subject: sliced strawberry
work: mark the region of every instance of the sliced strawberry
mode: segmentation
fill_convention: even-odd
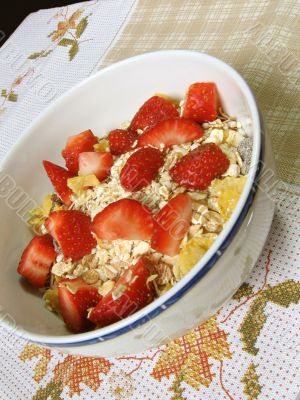
[[[138,129],[144,129],[153,125],[163,120],[171,118],[175,118],[179,116],[179,114],[175,106],[169,101],[159,96],[153,96],[145,102],[135,115],[130,125],[130,130],[136,131]]]
[[[67,168],[72,172],[78,174],[79,164],[78,158],[80,153],[85,152],[89,152],[94,150],[93,146],[99,142],[97,138],[90,129],[79,134],[69,137],[65,148],[62,152],[62,155],[65,159]]]
[[[83,152],[79,154],[79,175],[84,176],[93,174],[101,181],[105,179],[109,176],[111,168],[113,164],[113,158],[110,152]]]
[[[90,253],[92,249],[96,246],[96,241],[91,232],[91,219],[86,215],[80,211],[76,210],[63,210],[52,212],[45,223],[46,228],[51,235],[56,241],[60,247],[65,258],[66,259],[70,258],[75,261]]]
[[[217,90],[215,83],[207,82],[201,83],[195,83],[190,86],[186,95],[184,105],[182,116],[186,118],[189,118],[201,123],[215,120],[218,115],[219,100]]]
[[[147,240],[151,238],[153,225],[152,214],[149,208],[136,200],[130,199],[122,199],[108,205],[105,209],[96,215],[93,221],[92,229],[93,231],[99,239],[110,240],[122,239],[131,240]]]
[[[108,136],[109,143],[110,147],[110,150],[113,155],[120,155],[133,150],[132,146],[139,136],[136,132],[128,130],[117,129],[112,131],[111,131]]]
[[[217,145],[213,143],[210,143],[200,146],[181,158],[170,171],[171,178],[181,186],[193,189],[204,190],[209,186],[213,179],[217,178],[224,174],[230,165],[230,161],[227,157]]]
[[[103,326],[109,325],[122,319],[142,308],[152,301],[154,294],[152,283],[146,283],[150,275],[149,269],[150,265],[149,260],[142,258],[134,265],[130,267],[122,274],[112,290],[102,298],[96,307],[92,311],[89,316],[89,320],[98,325]]]
[[[71,197],[73,193],[71,189],[67,186],[67,180],[74,177],[75,175],[69,171],[60,166],[48,161],[44,160],[43,163],[44,167],[49,178],[57,193],[65,205],[69,206],[72,202]]]
[[[164,159],[162,153],[157,149],[151,147],[147,147],[138,150],[129,157],[126,163],[122,169],[120,175],[120,180],[122,187],[126,190],[131,192],[135,192],[140,190],[149,185],[156,177],[160,168],[161,168],[164,163]]]
[[[98,289],[85,283],[81,278],[71,280],[69,279],[64,279],[59,282],[58,288],[59,308],[65,322],[70,330],[77,333],[85,331],[91,327],[91,323],[87,319],[88,309],[97,305],[101,299],[101,295],[99,294]]]
[[[174,119],[169,119],[158,123],[144,132],[139,138],[138,145],[142,147],[142,146],[151,145],[160,148],[160,145],[164,145],[164,147],[167,147],[193,141],[203,136],[203,130],[200,125],[193,121],[187,119],[181,118],[176,118]]]
[[[40,288],[45,287],[51,267],[54,262],[56,258],[57,254],[54,248],[53,241],[50,235],[45,235],[43,236],[37,236],[32,239],[24,251],[21,257],[18,268],[18,273],[24,277],[29,283],[35,287]]]
[[[151,247],[161,253],[171,256],[176,256],[179,252],[180,243],[186,234],[190,226],[192,215],[192,202],[189,196],[185,194],[179,194],[168,202],[158,213],[154,220],[154,225],[153,234],[151,242]]]

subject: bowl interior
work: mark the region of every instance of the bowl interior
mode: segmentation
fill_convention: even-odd
[[[110,130],[116,128],[123,122],[131,119],[141,104],[155,93],[164,93],[176,98],[182,98],[188,86],[195,81],[211,81],[216,82],[224,109],[230,114],[237,117],[248,134],[252,134],[254,120],[257,116],[257,112],[249,102],[243,82],[227,65],[213,58],[203,54],[181,51],[168,51],[148,54],[130,59],[103,70],[77,86],[51,105],[31,126],[14,147],[2,165],[2,172],[0,178],[0,252],[1,264],[0,301],[4,321],[22,328],[30,334],[53,336],[70,336],[61,320],[51,313],[45,310],[40,294],[22,282],[16,271],[20,256],[32,235],[22,217],[27,209],[32,208],[33,203],[22,206],[25,200],[40,202],[44,195],[53,190],[41,164],[44,158],[64,166],[60,153],[68,136],[90,128],[97,136],[103,136]],[[258,136],[259,132],[254,132],[254,149]]]

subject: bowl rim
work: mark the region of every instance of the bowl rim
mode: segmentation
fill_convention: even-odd
[[[252,151],[251,165],[245,186],[238,202],[228,222],[211,247],[196,265],[178,282],[164,294],[140,310],[122,320],[108,326],[83,333],[64,335],[49,335],[33,333],[20,327],[14,327],[14,333],[24,339],[50,346],[84,346],[112,339],[138,327],[151,320],[178,301],[181,297],[210,271],[230,244],[245,218],[254,199],[259,180],[263,157],[263,148],[261,139],[264,135],[263,124],[255,98],[250,88],[242,76],[232,67],[220,59],[205,53],[188,50],[159,50],[152,52],[148,52],[122,60],[102,69],[79,83],[60,96],[41,112],[39,116],[33,120],[22,136],[16,142],[1,163],[1,169],[9,161],[14,152],[30,134],[35,127],[51,110],[56,108],[81,87],[103,75],[128,64],[157,57],[187,57],[205,60],[218,66],[229,74],[239,86],[247,100],[247,104],[253,117],[253,124],[252,128],[253,134],[257,136]],[[2,319],[1,324],[11,329],[8,322]]]

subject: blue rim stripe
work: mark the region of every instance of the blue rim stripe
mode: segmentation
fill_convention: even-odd
[[[204,276],[209,272],[227,248],[235,236],[242,224],[256,195],[262,169],[262,163],[265,152],[265,144],[263,127],[261,119],[261,136],[262,140],[261,145],[259,160],[255,177],[252,188],[250,192],[243,208],[235,224],[221,245],[198,273],[183,287],[164,303],[153,310],[146,315],[126,326],[115,331],[97,338],[89,339],[84,341],[68,343],[56,343],[38,342],[38,343],[52,347],[72,347],[90,345],[112,339],[140,326],[157,316],[166,309],[175,303]]]

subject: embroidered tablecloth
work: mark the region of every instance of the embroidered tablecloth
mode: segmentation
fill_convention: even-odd
[[[223,59],[242,73],[256,94],[272,139],[279,179],[275,215],[269,239],[250,277],[227,304],[215,315],[196,329],[162,347],[140,354],[117,358],[89,358],[67,355],[26,342],[0,327],[0,399],[104,399],[245,400],[294,400],[300,390],[300,189],[300,135],[299,93],[300,49],[298,37],[300,18],[300,3],[286,0],[234,1],[180,0],[100,0],[80,3],[67,7],[40,11],[29,15],[0,49],[0,158],[4,156],[13,144],[35,117],[56,98],[77,83],[102,67],[129,56],[157,49],[183,48],[207,52]]]

